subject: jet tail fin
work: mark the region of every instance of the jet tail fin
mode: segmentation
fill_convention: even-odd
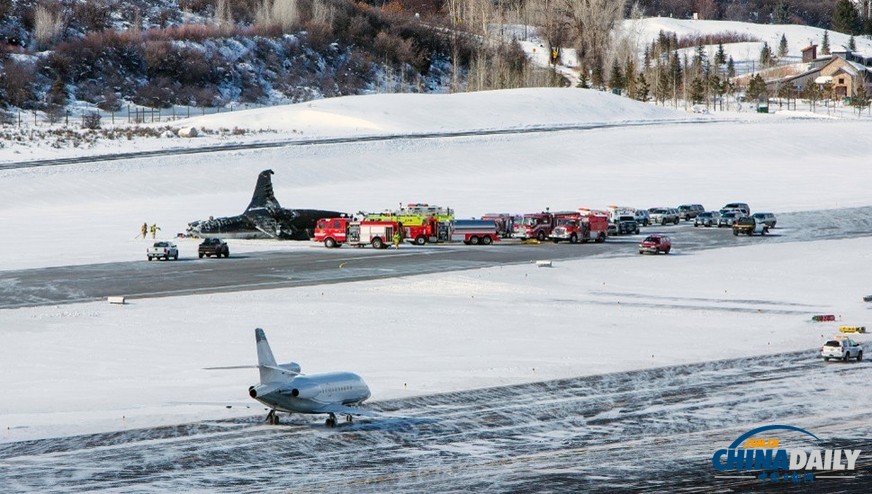
[[[277,209],[281,207],[277,200],[275,199],[271,177],[274,172],[270,169],[260,172],[251,201],[246,210],[247,211],[261,209]]]
[[[270,382],[283,381],[288,379],[287,374],[277,364],[265,335],[264,331],[260,328],[256,328],[255,332],[256,340],[256,345],[258,360],[258,367],[260,375],[260,379],[261,383],[266,383]]]

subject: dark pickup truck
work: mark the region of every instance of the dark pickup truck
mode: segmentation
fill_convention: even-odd
[[[764,223],[757,223],[755,219],[750,216],[739,218],[732,226],[733,233],[736,237],[740,234],[745,234],[750,236],[758,233],[761,235],[768,233],[769,227]]]
[[[205,256],[215,256],[220,258],[223,254],[224,258],[229,258],[229,247],[223,240],[216,238],[206,238],[199,244],[198,253],[199,258],[203,258]]]

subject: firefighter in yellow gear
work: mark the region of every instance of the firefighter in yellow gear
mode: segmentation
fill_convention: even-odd
[[[393,241],[393,245],[395,249],[398,249],[401,240],[401,236],[399,230],[398,230],[394,232],[392,240]]]
[[[148,228],[148,227],[147,223],[143,223],[143,224],[141,227],[141,235],[143,239],[147,238]]]

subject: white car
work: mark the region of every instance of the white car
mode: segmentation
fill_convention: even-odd
[[[827,362],[831,358],[843,360],[847,362],[850,358],[855,358],[858,362],[862,360],[863,352],[863,347],[853,340],[843,335],[837,335],[826,342],[821,348],[820,355]]]
[[[177,261],[179,253],[176,244],[166,241],[156,241],[152,246],[147,249],[147,258],[149,262],[155,258],[168,260],[171,258]]]

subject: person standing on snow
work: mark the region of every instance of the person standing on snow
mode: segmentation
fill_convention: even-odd
[[[147,222],[144,222],[142,226],[141,227],[141,235],[143,239],[147,238],[148,228]]]
[[[150,232],[153,240],[154,239],[156,238],[156,232],[161,229],[155,224],[152,224],[150,228]]]

